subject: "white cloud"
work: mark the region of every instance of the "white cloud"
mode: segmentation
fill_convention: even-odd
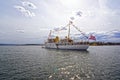
[[[35,16],[35,13],[28,10],[21,6],[16,5],[16,6],[13,7],[15,8],[19,11],[24,15],[27,17],[31,17]]]
[[[22,4],[23,6],[31,9],[36,9],[37,7],[32,3],[27,1],[23,1]]]
[[[106,31],[110,31],[115,29],[119,29],[120,25],[119,20],[120,22],[120,13],[119,9],[118,9],[120,5],[116,6],[115,3],[115,2],[117,3],[118,1],[106,0],[68,0],[34,0],[34,5],[32,0],[22,0],[16,3],[14,3],[18,6],[14,6],[14,8],[18,10],[19,12],[25,16],[30,17],[36,16],[38,16],[30,19],[25,19],[18,16],[19,17],[8,16],[10,17],[9,21],[10,19],[9,25],[8,24],[8,22],[6,22],[6,19],[0,21],[1,24],[5,23],[4,24],[5,26],[10,26],[15,27],[13,29],[20,26],[17,25],[21,25],[20,28],[23,28],[25,31],[24,35],[25,34],[27,34],[26,30],[30,30],[30,33],[28,33],[31,37],[35,37],[32,32],[36,32],[41,31],[40,32],[38,36],[46,36],[50,33],[48,31],[52,29],[57,26],[57,27],[61,26],[65,26],[69,21],[70,17],[73,18],[73,17],[75,18],[74,23],[76,26],[84,32],[94,31],[97,32]],[[76,16],[76,12],[77,12],[80,11],[82,12],[82,17]],[[17,34],[24,32],[24,31],[20,30],[18,30],[16,34],[12,34],[18,36]],[[41,30],[42,27],[45,30]],[[1,29],[2,30],[5,32],[6,32],[5,30]],[[106,35],[107,35],[107,33],[103,33]],[[30,2],[28,1],[32,1],[32,3]],[[23,36],[23,34],[20,34],[21,35]],[[113,2],[111,3],[110,1],[111,1]],[[19,4],[19,7],[18,5],[16,4]],[[8,30],[8,29],[9,28],[5,29]],[[113,7],[112,9],[110,8]],[[109,3],[109,7],[108,5]],[[37,11],[36,9],[37,7]],[[35,10],[35,14],[34,12]],[[73,33],[75,33],[74,31]],[[36,34],[38,33],[34,33]],[[7,19],[8,21],[8,18]]]
[[[21,33],[22,33],[26,32],[22,29],[18,29],[18,30],[15,31]]]

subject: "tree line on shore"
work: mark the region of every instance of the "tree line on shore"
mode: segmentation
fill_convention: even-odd
[[[119,43],[111,42],[89,42],[89,45],[93,46],[106,45],[120,45],[120,41]]]

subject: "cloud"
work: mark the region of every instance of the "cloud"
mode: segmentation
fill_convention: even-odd
[[[26,0],[22,0],[22,4],[20,5],[15,5],[14,8],[15,8],[25,16],[27,17],[31,17],[35,16],[35,13],[31,10],[29,9],[36,9],[37,7],[32,3]]]
[[[12,0],[9,4],[11,3],[12,6],[14,6],[15,10],[19,12],[19,14],[21,14],[24,16],[22,18],[18,16],[15,15],[15,18],[12,11],[13,9],[8,8],[8,6],[5,7],[1,6],[1,10],[4,9],[2,13],[4,12],[4,14],[2,15],[1,16],[2,20],[1,18],[0,24],[5,26],[6,29],[2,29],[0,30],[5,32],[10,30],[7,29],[10,27],[14,29],[15,28],[16,30],[16,26],[21,28],[24,29],[25,29],[25,32],[24,34],[18,34],[23,32],[22,30],[18,30],[15,35],[15,33],[11,33],[11,35],[13,35],[17,36],[22,35],[22,37],[24,37],[23,35],[25,34],[29,34],[34,37],[35,37],[32,32],[36,32],[40,31],[40,35],[37,36],[43,36],[48,35],[49,32],[48,31],[56,26],[64,26],[68,23],[70,18],[73,19],[75,18],[74,23],[78,28],[85,32],[94,31],[96,31],[96,36],[97,40],[103,41],[110,40],[112,41],[113,39],[117,41],[119,40],[120,41],[120,38],[118,38],[120,34],[119,33],[115,33],[115,35],[111,34],[104,33],[99,33],[97,32],[105,31],[109,31],[117,29],[119,29],[120,25],[120,6],[118,2],[118,0],[112,1],[114,0],[88,0],[90,1],[86,0],[24,0],[16,1]],[[23,18],[25,16],[29,16],[28,18],[32,16],[36,16],[34,15],[38,16],[28,20],[27,20]],[[76,12],[79,12],[77,11],[82,11],[82,16],[80,17],[76,16]],[[37,9],[31,5],[32,4],[28,2],[33,2],[36,7],[37,5]],[[10,13],[6,13],[6,9],[8,12],[9,10],[12,12]],[[6,19],[11,21],[9,23],[5,21],[7,20]],[[27,33],[26,30],[28,30],[30,30],[30,33]],[[1,37],[10,37],[9,36],[5,35]],[[17,6],[15,6],[12,4],[19,5],[19,7]],[[41,28],[43,28],[46,30],[41,30]],[[78,32],[72,32],[76,34]],[[13,16],[11,16],[11,13],[12,13]],[[8,15],[8,17],[4,16],[7,15]],[[0,34],[0,35],[4,35],[2,34]],[[12,37],[11,37],[12,39],[14,38]],[[22,38],[21,41],[23,40]],[[34,13],[32,13],[33,11]],[[117,38],[118,40],[116,40]],[[117,4],[119,5],[116,5]],[[3,16],[3,19],[2,17]],[[20,25],[22,26],[19,26]]]
[[[35,13],[28,10],[21,6],[15,5],[14,8],[15,8],[23,14],[23,15],[27,17],[31,17],[35,16]]]
[[[21,33],[22,33],[26,32],[22,29],[18,29],[18,30],[15,31]]]
[[[113,30],[111,31],[105,32],[97,33],[99,32],[94,32],[95,37],[96,35],[97,41],[110,42],[120,42],[120,31],[118,30]]]
[[[37,7],[32,3],[27,1],[23,1],[22,4],[23,6],[31,9],[36,9]]]

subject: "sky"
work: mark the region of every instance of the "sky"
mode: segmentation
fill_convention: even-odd
[[[31,43],[32,44],[44,43],[45,39],[47,39],[50,30],[51,30],[57,27],[65,26],[69,21],[71,16],[75,18],[73,21],[75,25],[83,31],[87,33],[94,33],[94,36],[95,34],[100,42],[100,40],[105,41],[114,41],[119,42],[120,40],[120,0],[1,0],[0,3],[0,43],[13,44],[27,44]],[[76,13],[80,11],[81,13],[82,11],[82,16],[77,16]]]

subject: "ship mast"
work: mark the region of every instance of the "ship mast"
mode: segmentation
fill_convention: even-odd
[[[70,23],[69,21],[68,30],[68,39],[69,41],[70,33]]]
[[[50,39],[52,31],[51,29],[48,36],[48,39]]]

